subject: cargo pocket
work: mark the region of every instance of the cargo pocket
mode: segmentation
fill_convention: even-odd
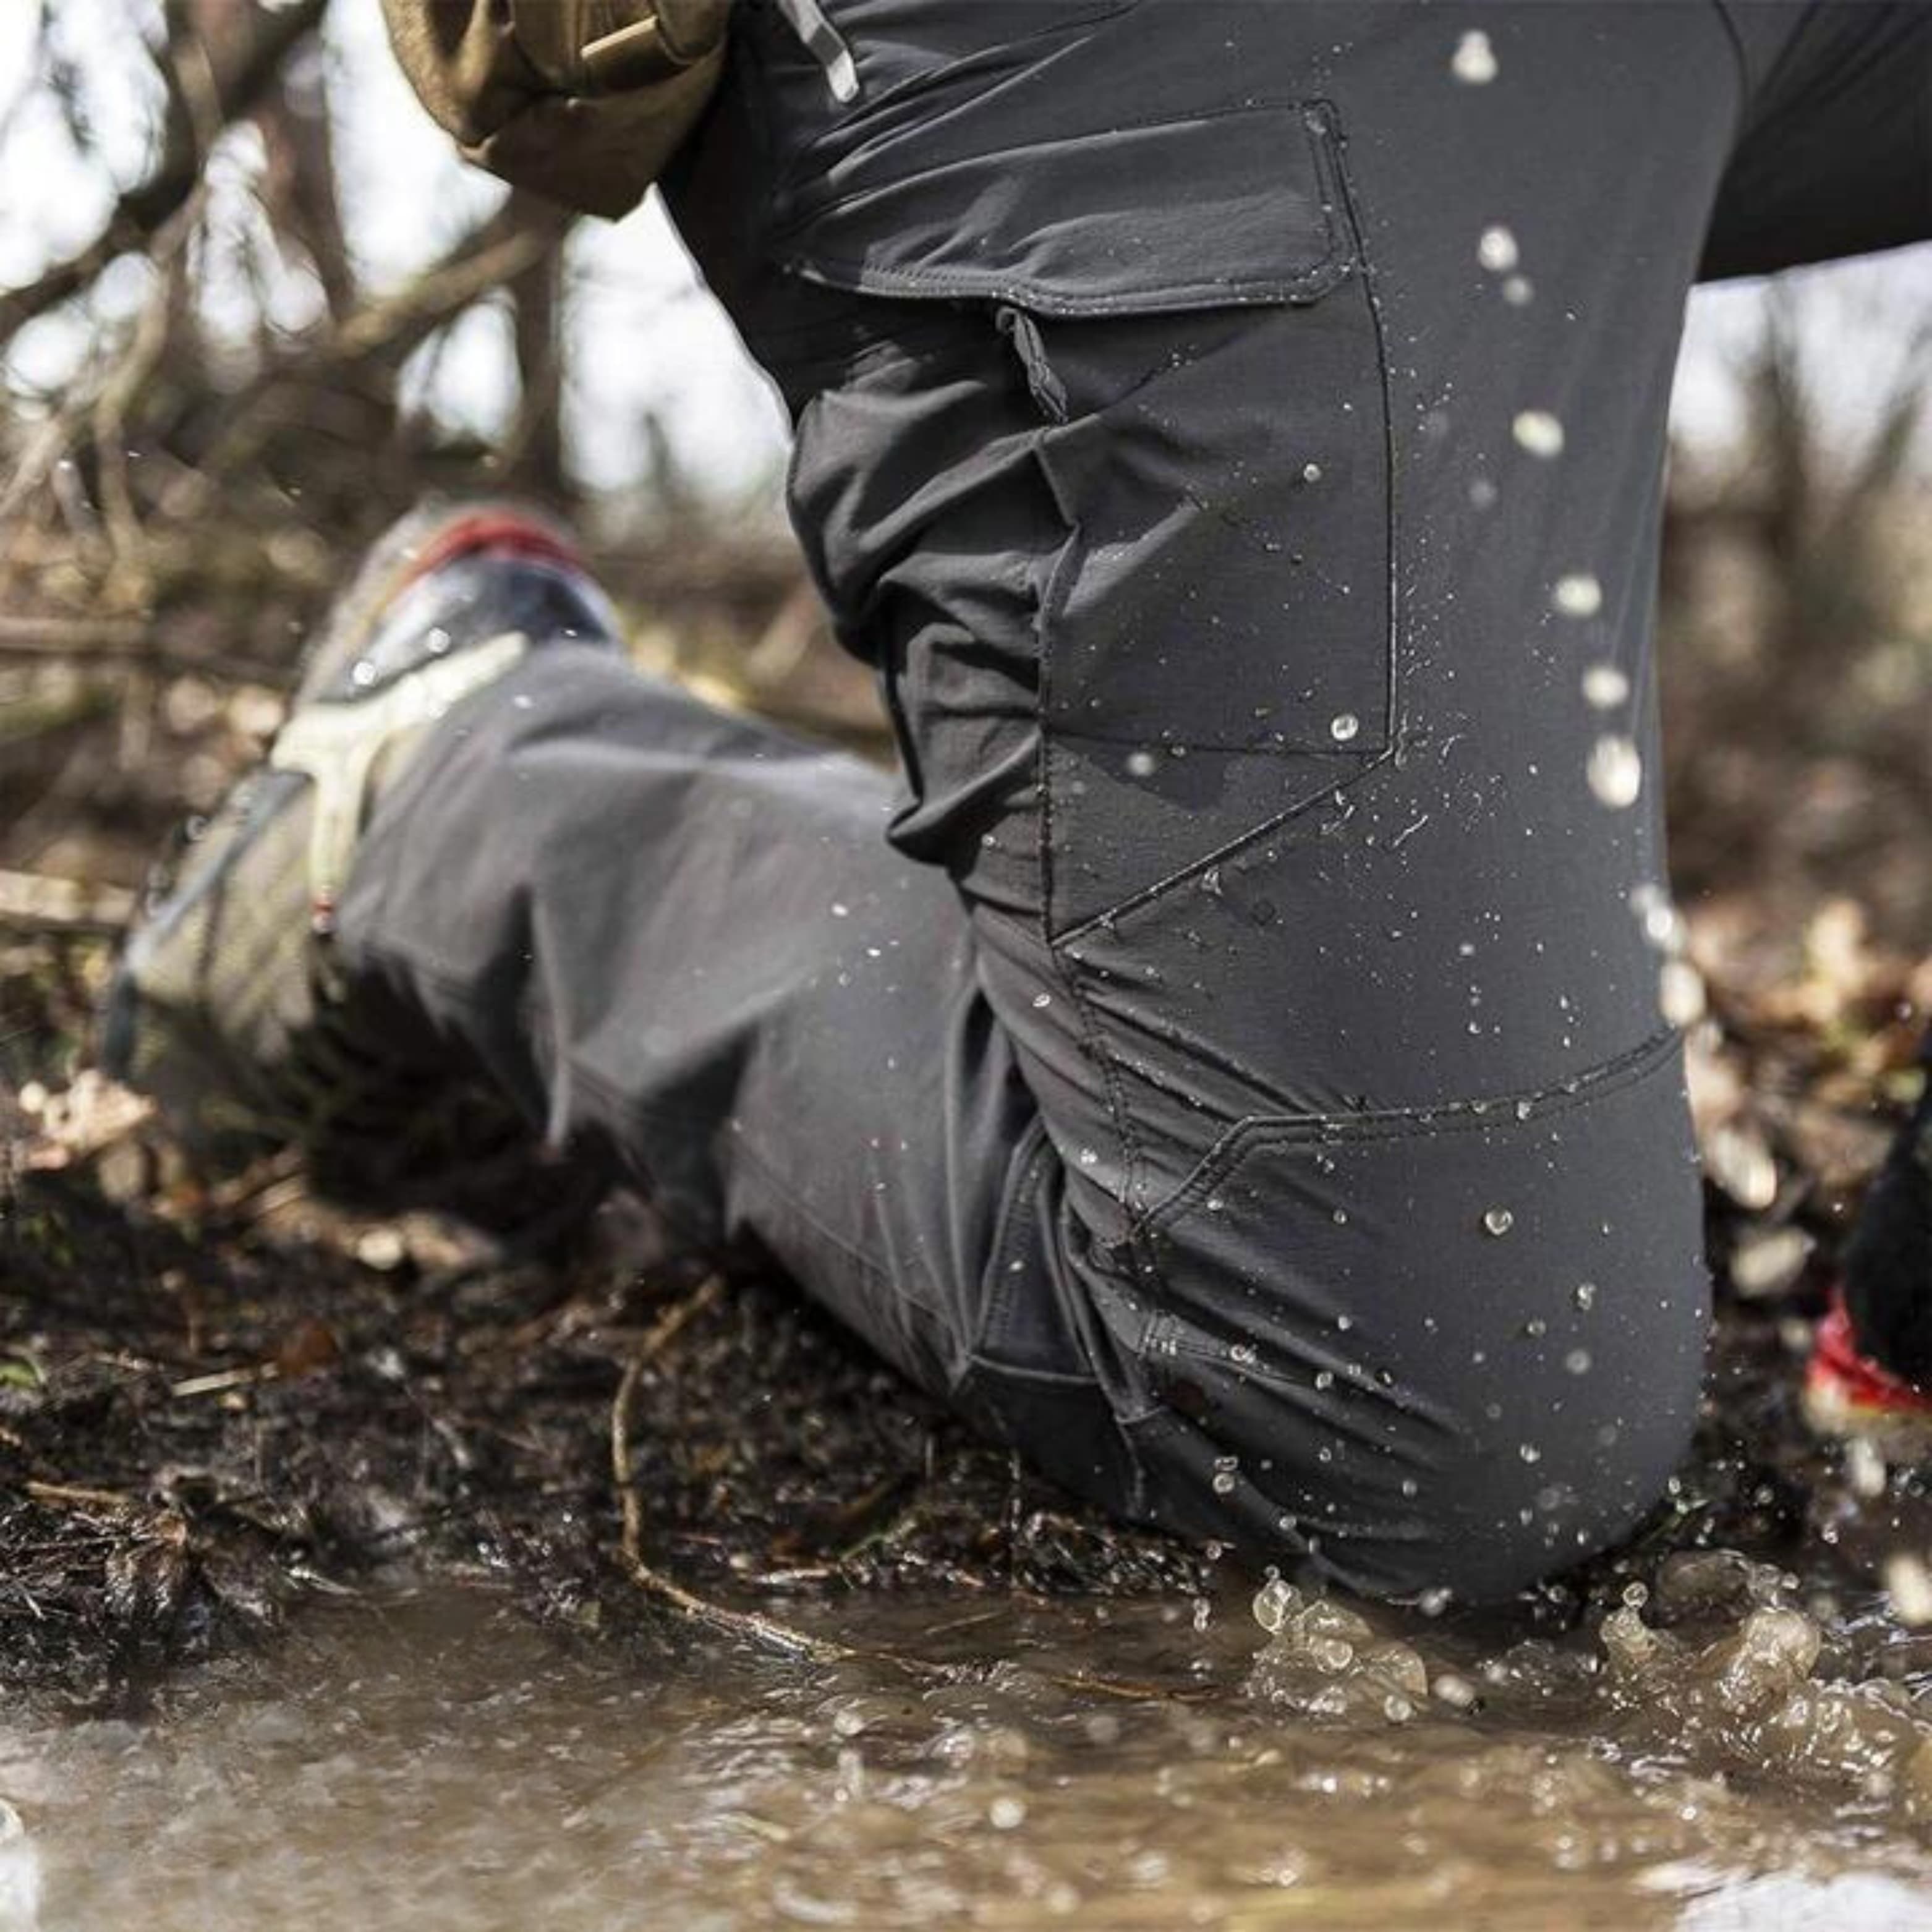
[[[776,248],[792,274],[861,295],[977,308],[1004,339],[1033,416],[1033,454],[1058,524],[1038,556],[1034,593],[1055,856],[1049,925],[1063,933],[1185,871],[1217,848],[1350,780],[1390,746],[1396,707],[1388,412],[1378,329],[1333,107],[1318,102],[1256,104],[1043,140],[918,166],[838,171],[835,191],[796,198]]]

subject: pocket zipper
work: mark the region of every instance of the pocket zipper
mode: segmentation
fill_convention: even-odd
[[[860,92],[860,82],[855,59],[846,40],[817,0],[776,0],[777,7],[808,50],[824,67],[832,94],[842,104],[856,100]]]

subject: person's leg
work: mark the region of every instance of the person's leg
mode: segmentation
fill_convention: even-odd
[[[1730,0],[1725,8],[1748,86],[1735,145],[1711,224],[1701,273],[1709,278],[1763,274],[1932,238],[1932,8],[1911,0]]]
[[[1731,9],[1751,91],[1735,153],[1726,172],[1707,244],[1702,272],[1712,277],[1768,272],[1932,238],[1932,8],[1916,4],[1766,4],[1760,0]],[[1925,1440],[1924,1402],[1916,1390],[1889,1385],[1888,1374],[1922,1386],[1932,1380],[1932,1094],[1903,1127],[1868,1195],[1843,1259],[1844,1314],[1828,1319],[1808,1376],[1807,1412],[1828,1432],[1881,1432],[1899,1444]],[[1932,1034],[1923,1052],[1932,1066]]]
[[[775,14],[748,11],[732,80],[678,200],[703,259],[800,412],[794,500],[808,552],[847,637],[880,662],[907,760],[886,850],[884,782],[585,662],[532,670],[467,714],[454,758],[420,769],[384,806],[340,920],[344,949],[490,1056],[554,1128],[610,1138],[664,1202],[706,1235],[748,1232],[885,1352],[1090,1494],[1268,1558],[1307,1550],[1360,1588],[1499,1593],[1615,1536],[1658,1494],[1694,1412],[1705,1313],[1696,1186],[1675,1044],[1655,1003],[1662,878],[1648,632],[1665,406],[1676,338],[1742,86],[1734,46],[1711,8],[1028,5],[853,0],[834,8],[862,82],[845,104]],[[706,226],[706,190],[750,170],[731,224]]]

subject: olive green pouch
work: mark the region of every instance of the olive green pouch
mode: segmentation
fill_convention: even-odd
[[[391,36],[403,68],[433,118],[457,140],[466,158],[514,184],[576,209],[615,218],[635,206],[700,118],[722,71],[729,0],[382,0]]]

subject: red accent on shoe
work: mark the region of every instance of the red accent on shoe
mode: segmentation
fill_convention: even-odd
[[[390,594],[395,595],[423,578],[460,558],[484,553],[520,556],[556,564],[587,574],[587,565],[576,548],[551,530],[508,512],[485,509],[454,520],[418,554]]]
[[[1858,1418],[1911,1418],[1932,1422],[1932,1393],[1897,1376],[1858,1349],[1840,1291],[1834,1290],[1828,1311],[1818,1326],[1804,1379],[1808,1405],[1814,1408],[1821,1399],[1848,1423]]]

